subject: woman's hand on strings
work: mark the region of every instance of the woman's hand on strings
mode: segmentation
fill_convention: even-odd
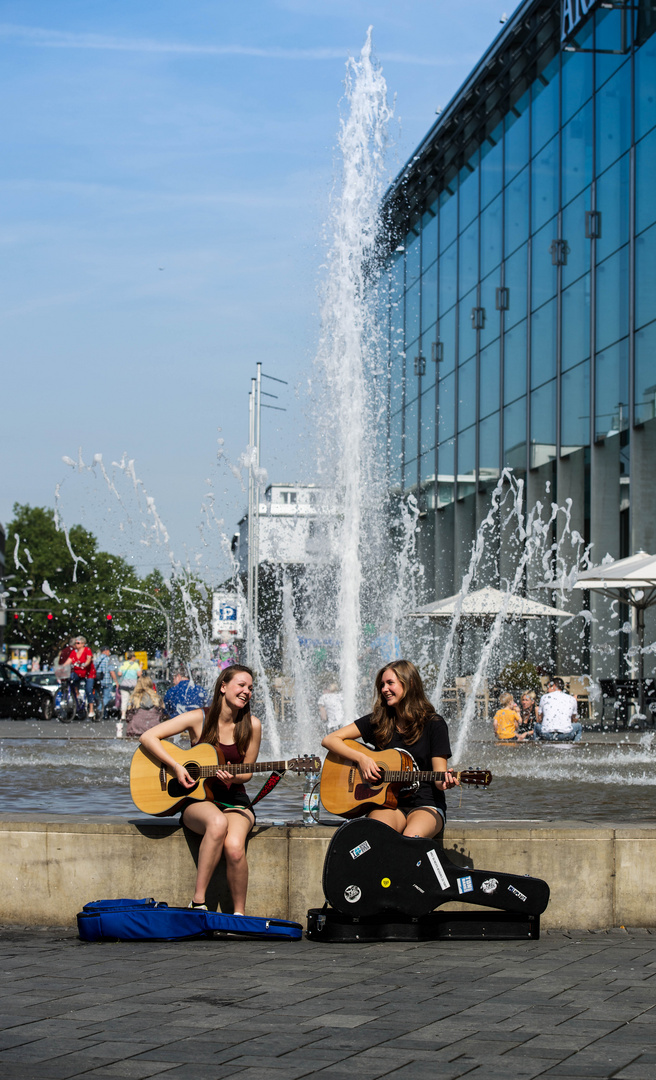
[[[175,768],[175,773],[177,780],[181,783],[183,787],[188,788],[194,787],[198,782],[192,778],[183,765],[177,764]]]
[[[379,781],[381,777],[381,771],[379,767],[372,758],[363,754],[359,758],[357,764],[363,780],[371,783],[375,783]]]
[[[230,787],[234,779],[233,775],[231,773],[221,769],[217,769],[216,777],[221,780],[226,787]]]
[[[446,791],[456,786],[460,786],[460,781],[455,773],[450,769],[445,771],[445,777],[443,782],[437,782],[435,786],[440,790]]]

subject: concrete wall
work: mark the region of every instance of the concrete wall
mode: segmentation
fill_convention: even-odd
[[[24,925],[72,925],[83,903],[100,898],[153,896],[172,905],[185,906],[192,896],[196,840],[174,821],[130,821],[121,818],[32,815],[0,814],[0,923]],[[469,823],[454,821],[448,826],[443,848],[455,863],[493,871],[505,871],[544,878],[551,887],[551,902],[541,921],[544,928],[606,928],[619,925],[656,926],[656,825],[606,826],[575,822],[545,823],[521,822]],[[334,830],[330,827],[256,827],[249,845],[250,880],[247,913],[291,918],[304,924],[307,908],[323,904],[321,880],[324,855]],[[221,863],[209,898],[210,904],[230,907]]]

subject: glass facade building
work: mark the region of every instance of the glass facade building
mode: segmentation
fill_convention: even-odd
[[[386,211],[392,226],[382,297],[388,353],[389,478],[393,490],[417,494],[422,512],[422,555],[438,598],[458,590],[478,524],[487,511],[490,491],[506,465],[525,478],[528,502],[548,491],[561,504],[572,498],[573,524],[593,547],[594,559],[656,549],[656,511],[652,490],[656,459],[656,7],[654,0],[582,4],[567,0],[529,0],[521,4],[388,192]]]

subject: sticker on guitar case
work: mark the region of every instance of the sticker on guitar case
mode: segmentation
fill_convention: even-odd
[[[491,877],[485,881],[481,885],[481,890],[485,893],[489,895],[493,894],[496,890],[499,884],[496,878]]]
[[[474,888],[471,876],[467,876],[457,879],[458,892],[462,894],[470,892],[474,890]]]
[[[363,841],[361,844],[351,849],[349,853],[353,859],[355,859],[364,854],[371,849],[370,845],[367,841]]]
[[[362,896],[361,889],[356,885],[348,885],[344,892],[344,897],[347,902],[352,903],[356,903]]]
[[[508,891],[509,891],[522,901],[526,903],[527,897],[525,895],[513,886],[509,884]]]
[[[450,887],[448,878],[436,853],[433,849],[428,852],[428,859],[437,878],[439,884],[442,890],[446,890]]]
[[[381,886],[384,888],[389,888],[391,884],[391,880],[387,877],[384,877],[381,881]]]

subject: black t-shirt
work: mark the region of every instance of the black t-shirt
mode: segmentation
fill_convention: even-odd
[[[355,721],[364,742],[379,750],[394,748],[410,753],[420,771],[433,771],[432,757],[441,757],[447,759],[451,757],[451,751],[447,724],[441,716],[435,714],[426,721],[423,731],[418,740],[412,744],[408,744],[400,733],[394,730],[390,743],[385,748],[376,744],[370,713]],[[421,782],[415,794],[402,794],[399,798],[399,806],[416,805],[434,805],[446,810],[445,792],[435,788],[432,782]]]

